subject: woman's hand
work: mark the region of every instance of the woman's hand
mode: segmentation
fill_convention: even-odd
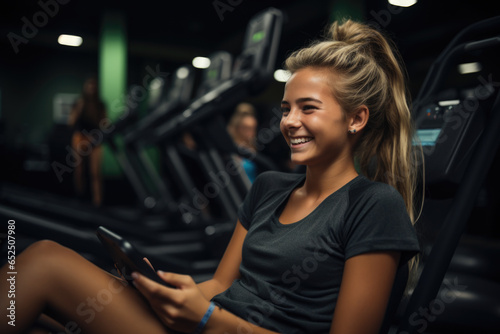
[[[190,276],[158,271],[158,274],[163,281],[177,288],[171,288],[157,283],[137,273],[132,274],[136,288],[142,293],[149,302],[151,306],[162,322],[167,326],[172,329],[183,332],[192,332],[197,326],[211,303],[204,297],[194,281]]]

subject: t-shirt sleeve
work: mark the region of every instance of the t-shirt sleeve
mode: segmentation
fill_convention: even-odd
[[[393,188],[387,185],[381,185],[364,193],[361,198],[357,199],[352,205],[344,218],[345,225],[344,230],[345,254],[346,260],[351,257],[369,252],[378,251],[401,251],[401,263],[405,262],[419,252],[419,245],[415,230],[407,213],[404,201],[400,194]]]
[[[257,176],[243,202],[240,206],[238,210],[238,218],[245,229],[249,229],[256,203],[261,194],[262,189],[265,184],[265,179],[268,175],[268,173],[262,173]]]

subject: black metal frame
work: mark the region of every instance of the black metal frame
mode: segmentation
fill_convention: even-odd
[[[488,121],[467,167],[467,171],[457,189],[450,209],[435,239],[436,240],[428,256],[417,284],[407,305],[399,326],[398,332],[416,333],[420,323],[412,323],[411,316],[421,308],[427,308],[436,297],[460,239],[465,229],[481,187],[485,181],[487,173],[483,172],[491,167],[494,157],[500,146],[500,137],[497,132],[500,127],[500,91],[498,93],[490,113],[491,117]],[[463,30],[448,46],[433,65],[422,87],[416,106],[423,106],[427,100],[437,89],[442,81],[443,74],[452,58],[461,53],[487,48],[499,44],[500,38],[496,37],[455,45],[463,39],[474,33],[494,28],[500,27],[500,17],[496,17],[475,24]]]

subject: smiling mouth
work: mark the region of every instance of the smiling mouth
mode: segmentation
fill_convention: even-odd
[[[311,141],[312,139],[313,141],[313,137],[298,137],[294,138],[290,138],[290,144],[293,145],[298,145],[306,143]]]

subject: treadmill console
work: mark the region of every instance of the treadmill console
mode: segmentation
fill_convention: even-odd
[[[165,101],[168,101],[168,103],[173,104],[185,106],[190,102],[194,84],[195,71],[191,65],[185,65],[180,67],[176,70],[172,80],[172,86],[167,95]]]
[[[243,50],[235,62],[231,79],[222,82],[195,100],[180,114],[159,127],[153,132],[151,141],[157,142],[166,140],[173,137],[186,129],[213,117],[218,112],[228,110],[248,96],[257,94],[267,87],[268,80],[272,78],[281,31],[282,20],[282,12],[274,8],[270,8],[252,18],[246,30]]]
[[[425,105],[417,115],[416,124],[416,137],[413,145],[421,144],[424,156],[426,182],[430,184],[443,183],[459,183],[477,142],[483,131],[486,117],[482,107],[477,103],[472,105],[470,100],[455,100],[451,101],[442,101]]]
[[[283,17],[282,12],[274,8],[269,8],[252,19],[249,23],[246,30],[242,54],[235,60],[234,76],[244,75],[248,72],[258,72],[254,79],[254,85],[252,85],[251,90],[260,91],[261,87],[272,75],[275,65],[275,61],[280,39]]]
[[[232,58],[231,54],[225,51],[219,51],[210,55],[210,65],[203,72],[202,80],[197,92],[198,97],[203,95],[211,91],[223,82],[229,80],[231,77]]]

